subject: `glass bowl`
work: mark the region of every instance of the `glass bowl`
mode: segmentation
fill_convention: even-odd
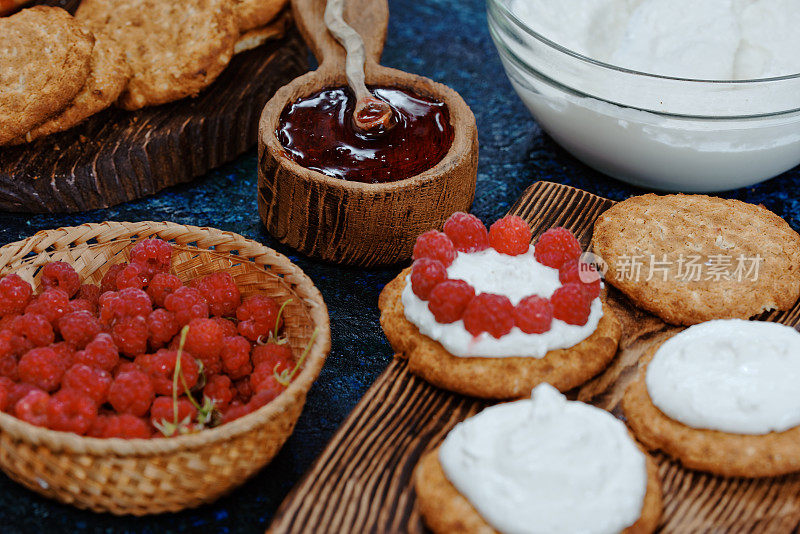
[[[508,0],[487,0],[489,29],[507,74],[515,90],[542,128],[562,146],[576,157],[599,171],[634,185],[666,191],[713,192],[748,186],[772,178],[800,164],[800,74],[759,80],[715,81],[674,78],[633,71],[597,61],[564,48],[532,30],[511,12]]]

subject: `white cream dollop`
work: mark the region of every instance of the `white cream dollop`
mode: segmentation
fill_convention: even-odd
[[[534,389],[532,399],[496,405],[459,424],[450,432],[440,448],[439,459],[447,478],[491,526],[505,534],[525,533],[529,534],[563,532],[593,534],[617,533],[635,523],[641,515],[647,484],[646,459],[632,439],[623,423],[604,410],[579,402],[570,402],[548,383]]]
[[[646,386],[653,403],[667,416],[690,427],[740,434],[758,435],[784,431],[800,425],[800,333],[790,327],[775,323],[738,320],[716,320],[690,327],[662,344],[647,367]]]
[[[421,333],[441,343],[448,352],[458,357],[527,357],[542,358],[550,351],[574,346],[589,337],[596,329],[603,314],[601,301],[598,297],[593,301],[588,321],[584,326],[571,325],[557,319],[553,320],[550,331],[540,334],[527,334],[516,327],[500,339],[495,338],[486,332],[474,338],[466,329],[462,320],[447,324],[437,323],[427,304],[413,293],[408,278],[401,297],[406,318],[420,329]],[[501,254],[490,248],[476,253],[459,253],[447,270],[449,279],[467,281],[477,293],[491,293],[507,296],[514,305],[527,296],[535,295],[548,298],[561,286],[557,270],[543,265],[535,260],[533,246],[526,253],[515,256]]]

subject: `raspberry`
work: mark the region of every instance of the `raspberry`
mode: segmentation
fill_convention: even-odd
[[[106,402],[110,386],[113,380],[111,374],[101,369],[93,368],[83,364],[75,364],[67,370],[62,379],[62,387],[65,389],[73,389],[82,392],[99,406]]]
[[[228,423],[235,420],[247,415],[253,411],[251,407],[247,405],[243,405],[237,401],[233,401],[227,410],[223,415],[223,419],[222,420],[223,424]]]
[[[147,317],[152,310],[152,304],[150,298],[143,290],[134,288],[126,288],[118,291],[106,293],[102,295],[99,302],[100,306],[100,319],[102,324],[108,327],[112,325],[115,321],[128,317]]]
[[[515,318],[515,323],[518,328],[528,334],[541,334],[550,330],[553,314],[552,307],[548,299],[533,295],[525,298],[520,301],[515,308],[514,312]]]
[[[546,231],[538,240],[535,247],[535,257],[538,262],[546,266],[558,269],[566,262],[572,260],[577,260],[580,256],[582,252],[580,244],[573,234],[565,228],[557,227]]]
[[[155,310],[147,317],[146,321],[148,329],[150,346],[153,350],[157,350],[167,345],[179,332],[179,326],[175,318],[174,314],[164,309],[159,308]]]
[[[145,318],[140,316],[134,317],[127,317],[120,320],[113,326],[112,333],[112,337],[115,344],[119,349],[120,353],[130,357],[133,357],[147,352],[147,346],[149,335],[148,326]]]
[[[286,387],[279,383],[275,375],[275,370],[271,365],[262,363],[261,365],[256,366],[250,378],[250,384],[253,394],[257,394],[261,392],[267,392],[272,395],[272,399],[278,396]]]
[[[138,243],[131,249],[130,258],[131,263],[140,266],[145,273],[151,278],[158,273],[164,273],[170,270],[172,255],[172,246],[167,242],[157,238],[144,239]]]
[[[0,331],[5,330],[11,331],[13,321],[21,314],[13,314],[11,315],[7,315],[0,318]]]
[[[459,280],[449,280],[439,284],[431,291],[429,299],[428,308],[433,314],[437,322],[447,324],[457,321],[462,318],[467,307],[475,296],[474,288],[466,282]]]
[[[486,332],[498,339],[511,331],[514,325],[514,308],[509,299],[505,296],[483,293],[473,298],[464,312],[463,318],[465,329],[474,336]]]
[[[252,365],[256,367],[266,364],[272,369],[279,373],[288,368],[292,365],[294,360],[291,348],[288,344],[270,343],[264,345],[260,345],[253,349],[252,354]]]
[[[143,419],[129,414],[99,416],[89,433],[92,437],[105,438],[142,439],[149,439],[151,436],[151,432],[147,422]]]
[[[500,219],[491,225],[489,232],[489,241],[492,247],[499,253],[514,256],[523,254],[529,250],[531,238],[531,232],[526,221],[518,216],[510,215]]]
[[[55,327],[59,319],[66,313],[70,303],[68,295],[60,289],[54,288],[46,290],[27,306],[25,313],[34,313],[43,316]]]
[[[228,374],[239,375],[235,377],[240,378],[244,376],[237,372],[244,368],[248,368],[250,364],[250,353],[251,347],[250,343],[246,338],[239,336],[223,337],[223,347],[221,352],[222,366],[223,371]]]
[[[51,392],[57,389],[61,383],[62,377],[65,371],[63,364],[56,353],[51,348],[38,348],[30,351],[21,358],[18,365],[18,370],[21,381],[36,386],[44,391]]]
[[[241,305],[242,299],[241,294],[235,282],[229,273],[225,272],[218,272],[207,276],[199,280],[195,283],[195,287],[201,292],[208,302],[211,315],[222,317],[230,317],[235,316],[236,309]]]
[[[0,411],[7,412],[11,406],[10,403],[11,394],[14,384],[12,380],[8,378],[4,377],[0,377]]]
[[[115,410],[119,413],[126,413],[138,416],[142,416],[146,414],[150,407],[155,396],[153,385],[149,376],[142,371],[131,370],[126,372],[120,373],[115,379],[110,388],[108,396],[108,401]]]
[[[16,404],[14,409],[14,413],[16,417],[31,424],[44,427],[47,426],[47,414],[50,397],[47,393],[38,389],[33,389],[24,395]]]
[[[62,290],[71,298],[76,295],[81,285],[80,277],[73,267],[65,262],[58,261],[46,264],[42,270],[41,283],[44,288],[57,288]]]
[[[117,275],[129,264],[125,263],[112,265],[103,277],[100,286],[100,293],[101,295],[107,292],[115,292],[118,290],[117,283]]]
[[[197,418],[197,410],[193,404],[186,398],[179,398],[176,404],[173,403],[173,397],[161,396],[154,399],[151,409],[151,422],[153,425],[167,423],[191,423]],[[176,419],[175,406],[177,406],[177,422]]]
[[[78,349],[82,349],[98,335],[102,330],[101,324],[97,318],[89,312],[85,311],[78,311],[63,316],[58,322],[58,328],[63,339],[71,344]]]
[[[410,278],[411,282],[412,290],[420,299],[427,300],[434,287],[447,280],[448,277],[446,269],[440,261],[426,258],[422,258],[414,261]]]
[[[153,278],[147,288],[147,292],[156,306],[163,307],[167,296],[183,286],[183,284],[177,276],[165,273],[158,273]]]
[[[42,390],[33,385],[25,383],[13,383],[10,388],[9,393],[9,413],[12,413],[15,406],[19,401],[32,391],[40,391]]]
[[[119,361],[119,352],[112,338],[109,334],[101,333],[81,351],[75,353],[74,362],[75,364],[79,363],[110,372],[116,367]]]
[[[172,395],[173,389],[173,382],[178,351],[163,349],[154,354],[136,357],[135,363],[150,376],[154,390],[158,395]],[[196,360],[184,351],[181,355],[181,373],[186,384],[190,389],[196,385],[199,379],[199,366]],[[183,383],[179,377],[177,390],[181,393],[186,392]]]
[[[430,230],[420,235],[417,239],[414,247],[412,256],[413,260],[424,258],[440,261],[446,268],[452,263],[456,256],[456,250],[454,244],[445,233],[434,230]]]
[[[187,325],[192,319],[209,317],[209,311],[208,304],[206,300],[199,291],[193,288],[182,286],[164,298],[164,307],[168,310],[175,314],[176,319],[181,327]]]
[[[118,364],[111,372],[111,375],[115,378],[122,373],[132,371],[138,371],[145,370],[140,366],[135,363],[123,358]],[[148,357],[148,355],[140,355],[136,357],[136,361],[140,361],[141,357],[142,358]]]
[[[32,298],[33,293],[31,285],[15,274],[10,274],[0,278],[0,316],[4,316],[18,314],[22,314]]]
[[[36,347],[45,347],[53,343],[55,338],[53,329],[50,323],[44,316],[32,313],[28,313],[18,317],[12,322],[12,331],[17,335],[22,337]]]
[[[189,324],[189,330],[186,336],[185,349],[197,358],[203,361],[218,359],[222,350],[224,337],[222,329],[215,321],[208,319],[193,319]]]
[[[98,305],[101,291],[99,286],[92,284],[84,284],[80,286],[76,299],[83,300],[89,303],[92,307],[92,311],[96,312]]]
[[[224,337],[230,337],[238,335],[238,330],[236,324],[230,320],[218,317],[213,317],[212,320],[218,324],[222,328]]]
[[[275,300],[269,297],[257,295],[249,298],[237,309],[236,314],[239,321],[238,329],[240,334],[251,341],[256,341],[262,336],[267,336],[270,332],[274,332],[281,329],[282,318],[278,317],[279,311],[279,307]]]
[[[593,265],[581,262],[578,260],[569,260],[560,266],[559,273],[559,279],[562,284],[573,283],[579,284],[583,289],[590,300],[598,297],[601,290],[601,283],[600,276]]]
[[[455,212],[447,221],[444,226],[444,232],[451,240],[458,251],[468,253],[484,250],[489,247],[488,233],[484,224],[475,216],[462,212]]]
[[[203,391],[204,397],[211,399],[214,403],[215,408],[220,411],[224,411],[229,405],[233,398],[234,394],[231,381],[229,377],[222,375],[217,375],[210,378]]]
[[[49,347],[55,352],[64,369],[68,369],[73,365],[76,351],[74,346],[70,343],[65,341],[63,342],[55,343]]]
[[[252,391],[250,377],[247,377],[234,381],[234,386],[236,389],[235,393],[237,398],[241,401],[246,403],[252,395]]]
[[[47,426],[54,430],[75,433],[81,435],[85,434],[91,427],[97,416],[97,407],[94,401],[81,391],[70,389],[63,389],[50,398],[47,407]]]
[[[97,316],[97,311],[96,306],[92,305],[90,302],[83,299],[75,299],[70,301],[64,311],[64,314],[75,313],[73,312],[83,311],[87,312],[94,316]]]
[[[117,276],[116,281],[116,285],[119,290],[127,288],[133,288],[142,289],[146,287],[150,281],[150,276],[145,270],[145,268],[137,264],[130,264],[121,270]]]
[[[591,302],[586,294],[580,284],[572,283],[568,283],[557,289],[553,294],[550,299],[553,309],[553,317],[569,324],[582,326],[587,323],[591,311],[590,306]]]
[[[9,353],[8,354],[0,355],[0,377],[6,377],[14,381],[18,381],[19,379],[17,357]]]

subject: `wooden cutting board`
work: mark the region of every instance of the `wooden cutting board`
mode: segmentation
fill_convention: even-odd
[[[275,533],[298,532],[330,533],[355,532],[426,532],[414,502],[411,474],[421,454],[437,445],[455,424],[484,408],[487,403],[440,390],[408,373],[405,360],[394,359],[342,425],[317,461],[280,507],[269,530]],[[741,532],[790,533],[800,528],[800,475],[754,480],[725,478],[688,470],[659,454],[655,454],[665,496],[661,531],[674,533]],[[620,415],[619,402],[625,389],[637,372],[637,362],[646,349],[677,330],[654,317],[633,307],[619,292],[611,289],[607,299],[624,325],[620,353],[605,372],[569,396],[591,403]],[[510,212],[529,220],[536,236],[553,226],[564,226],[574,231],[585,247],[589,246],[594,220],[614,202],[567,186],[539,181],[528,189]],[[789,312],[766,314],[759,318],[797,326],[800,321],[800,305]]]
[[[187,182],[239,156],[256,144],[259,118],[263,107],[276,90],[307,71],[307,48],[293,27],[284,38],[235,56],[217,80],[197,97],[134,112],[110,109],[96,115],[77,127],[21,147],[0,147],[0,210],[14,212],[75,212],[107,207],[151,195],[169,186]],[[49,0],[36,3],[61,6],[74,13],[81,0]]]

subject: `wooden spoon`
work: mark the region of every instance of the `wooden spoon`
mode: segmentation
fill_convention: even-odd
[[[267,230],[281,242],[305,254],[329,261],[364,266],[398,262],[410,257],[416,237],[427,229],[440,228],[452,212],[468,210],[474,198],[478,156],[478,138],[474,116],[461,97],[452,89],[423,77],[380,66],[379,61],[386,35],[389,13],[387,0],[345,0],[344,19],[363,38],[365,54],[365,80],[368,85],[393,86],[441,101],[448,106],[454,133],[452,146],[442,161],[428,171],[401,181],[377,184],[356,182],[333,178],[300,166],[287,156],[276,136],[282,111],[291,103],[326,88],[347,86],[344,50],[327,29],[324,22],[325,0],[292,0],[293,15],[300,31],[320,64],[318,69],[301,77],[279,90],[264,108],[259,125],[259,212]]]

